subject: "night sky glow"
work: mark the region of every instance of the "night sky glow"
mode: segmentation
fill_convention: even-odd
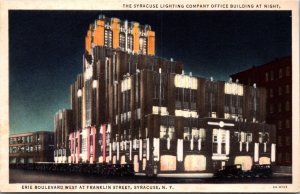
[[[195,75],[206,77],[212,76],[217,80],[228,80],[229,75],[250,68],[255,65],[257,66],[285,56],[291,55],[291,11],[171,11],[57,11],[9,11],[9,57],[10,133],[14,133],[43,130],[53,131],[53,116],[59,109],[70,108],[70,95],[69,86],[75,81],[76,75],[82,71],[82,56],[84,52],[84,40],[88,27],[100,14],[104,14],[108,17],[117,17],[123,20],[136,21],[142,24],[149,24],[156,33],[156,55],[162,57],[184,62],[186,72],[191,72]]]

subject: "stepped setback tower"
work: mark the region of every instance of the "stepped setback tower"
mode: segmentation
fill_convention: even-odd
[[[123,21],[116,18],[108,18],[102,15],[89,26],[85,40],[85,51],[82,62],[83,72],[77,76],[76,81],[70,86],[71,96],[71,110],[61,110],[55,116],[55,152],[54,160],[58,163],[79,163],[134,164],[135,173],[161,176],[194,175],[210,175],[224,165],[241,164],[244,171],[249,169],[255,164],[273,164],[275,160],[276,145],[275,140],[275,128],[265,122],[266,114],[266,90],[255,85],[247,86],[239,83],[230,81],[226,82],[194,76],[190,73],[186,74],[183,69],[183,63],[171,59],[169,60],[155,56],[155,33],[149,25],[142,25],[136,22]]]

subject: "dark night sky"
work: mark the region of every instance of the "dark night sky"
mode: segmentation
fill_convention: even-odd
[[[104,14],[108,17],[117,17],[123,20],[137,21],[141,24],[149,24],[156,33],[156,55],[166,58],[171,57],[175,60],[185,62],[185,72],[193,71],[193,75],[205,77],[213,76],[216,80],[227,80],[230,74],[286,56],[291,55],[291,11],[266,11],[262,12],[256,11],[225,11],[221,12],[207,11],[150,11],[144,12],[126,11],[15,11],[9,11],[9,51],[10,125],[10,132],[13,133],[42,130],[53,130],[53,116],[59,109],[70,108],[70,100],[69,86],[75,81],[76,75],[82,71],[82,55],[84,51],[84,38],[89,24],[93,22],[100,14]]]

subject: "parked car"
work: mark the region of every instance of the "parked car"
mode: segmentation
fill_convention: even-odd
[[[272,166],[268,164],[264,164],[266,165],[253,165],[251,169],[252,175],[252,177],[272,177]]]
[[[223,168],[217,171],[214,175],[215,178],[235,178],[242,177],[244,176],[244,172],[242,170],[242,166],[239,164],[235,164],[237,165],[223,166]]]

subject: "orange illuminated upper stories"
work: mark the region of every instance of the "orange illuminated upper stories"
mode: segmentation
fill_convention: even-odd
[[[97,20],[96,24],[97,24],[96,28],[94,32],[94,44],[97,46],[104,46],[104,21],[102,20]]]

